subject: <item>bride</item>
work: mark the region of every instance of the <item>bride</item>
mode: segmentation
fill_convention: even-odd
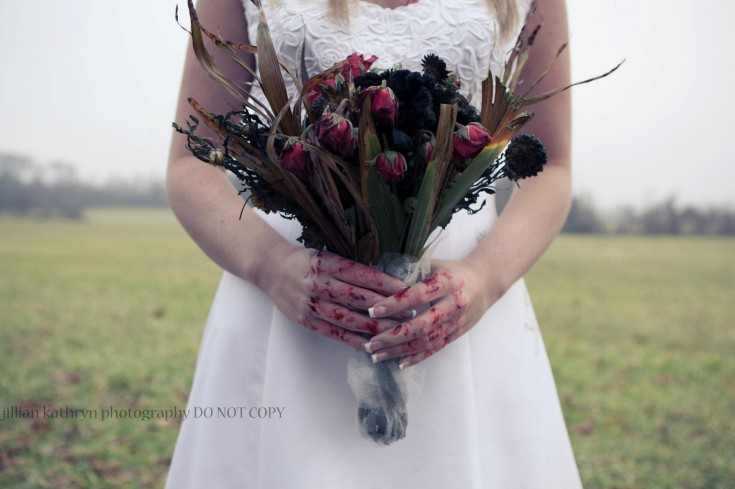
[[[577,488],[581,485],[539,328],[522,277],[555,237],[563,223],[570,203],[570,99],[567,91],[541,104],[524,132],[533,133],[545,143],[550,161],[541,175],[522,182],[499,218],[491,199],[479,215],[456,214],[433,253],[431,287],[422,282],[405,290],[402,282],[332,254],[306,249],[295,241],[301,235],[298,223],[246,207],[240,218],[242,201],[223,173],[193,158],[178,135],[173,139],[167,181],[170,206],[191,237],[224,271],[205,329],[188,406],[211,416],[188,417],[181,428],[168,478],[167,488],[385,488]],[[419,70],[421,57],[433,51],[460,75],[463,93],[479,104],[480,84],[490,70],[497,74],[531,7],[531,0],[262,0],[280,57],[308,78],[355,52],[379,56],[375,66],[387,68],[400,61],[406,69]],[[409,399],[409,424],[406,438],[388,447],[379,447],[360,437],[355,420],[356,404],[344,372],[352,349],[369,350],[376,362],[398,357],[405,368],[421,363],[425,371],[422,391]],[[544,24],[522,78],[535,79],[567,38],[565,0],[540,0],[530,16],[530,25]],[[199,0],[197,8],[202,23],[227,39],[254,42],[258,13],[249,0]],[[201,69],[189,51],[184,72],[176,121],[183,121],[192,112],[185,99],[192,96],[214,113],[226,113],[239,105]],[[538,90],[566,86],[569,81],[568,58],[562,57]],[[230,79],[243,79],[243,72],[220,55],[217,62]],[[429,302],[433,307],[409,320],[406,312]],[[360,332],[381,331],[367,342]],[[252,97],[263,94],[254,86]]]

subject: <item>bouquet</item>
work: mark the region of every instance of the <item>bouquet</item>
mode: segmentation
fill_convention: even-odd
[[[229,42],[201,26],[191,0],[188,2],[194,51],[203,68],[242,103],[242,110],[213,115],[190,97],[189,101],[197,115],[191,116],[186,128],[174,124],[174,129],[187,136],[187,146],[201,161],[228,169],[242,181],[253,205],[267,212],[277,212],[289,219],[298,219],[304,230],[299,240],[307,247],[329,251],[361,263],[372,265],[410,284],[426,278],[425,256],[429,237],[439,228],[445,228],[457,211],[477,212],[484,204],[483,193],[494,193],[494,183],[505,176],[514,182],[538,174],[547,160],[544,147],[535,137],[517,133],[534,115],[525,109],[573,85],[532,97],[513,93],[538,29],[521,39],[510,53],[503,74],[490,73],[483,83],[480,111],[476,110],[459,91],[460,81],[439,57],[429,52],[423,59],[421,73],[397,68],[382,71],[371,69],[377,58],[355,53],[302,84],[289,66],[279,61],[260,0],[253,0],[260,13],[256,45]],[[348,377],[359,402],[358,419],[362,434],[385,446],[404,437],[407,423],[406,401],[409,378],[396,359],[373,364],[366,352],[361,359],[350,364]],[[243,68],[263,90],[265,102],[249,97],[247,87],[222,75],[205,46],[205,36]],[[258,55],[259,73],[241,59],[239,50]],[[195,134],[202,121],[220,137],[217,141]],[[297,91],[290,99],[284,83],[284,73],[293,80]]]

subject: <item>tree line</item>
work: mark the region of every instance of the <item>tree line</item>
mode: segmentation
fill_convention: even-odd
[[[718,207],[704,208],[687,205],[677,205],[675,198],[671,197],[640,210],[636,210],[631,207],[623,208],[611,213],[601,213],[595,206],[589,197],[574,197],[572,204],[563,232],[572,233],[646,234],[659,235],[735,235],[735,211],[730,208]]]
[[[0,213],[81,219],[85,209],[93,207],[167,207],[164,184],[160,181],[111,181],[100,186],[82,182],[75,166],[64,163],[39,164],[24,156],[0,153]],[[571,233],[650,234],[685,235],[735,235],[735,210],[723,208],[704,208],[677,205],[673,197],[642,210],[623,208],[613,213],[599,211],[590,197],[578,196],[573,199],[570,212],[562,232]],[[509,193],[498,193],[499,202],[507,200]]]
[[[7,213],[15,215],[34,215],[46,217],[60,217],[72,219],[81,219],[85,209],[93,207],[133,206],[144,207],[167,207],[164,185],[159,181],[110,181],[106,184],[96,185],[83,182],[80,178],[76,167],[70,164],[58,162],[46,164],[39,164],[27,157],[11,154],[0,154],[0,213]]]

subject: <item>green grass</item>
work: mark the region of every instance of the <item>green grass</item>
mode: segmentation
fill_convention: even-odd
[[[220,273],[192,243],[167,211],[116,211],[92,212],[84,222],[0,219],[0,369],[0,406],[17,405],[32,408],[42,406],[89,408],[124,407],[158,409],[185,404],[203,323]],[[179,424],[171,421],[40,419],[0,421],[0,487],[49,488],[104,487],[161,487]]]
[[[543,329],[580,469],[586,488],[735,488],[735,396],[735,323],[735,240],[704,238],[601,237],[561,236],[528,277],[528,282]]]
[[[550,355],[585,488],[735,488],[735,398],[732,394],[735,384],[735,308],[732,297],[735,286],[735,239],[645,238],[561,236],[527,278]],[[83,222],[0,218],[0,407],[15,405],[31,409],[43,407],[163,409],[185,404],[203,325],[220,273],[197,249],[166,210],[109,210],[92,212]],[[39,488],[146,488],[162,486],[178,428],[177,420],[0,419],[0,487]]]

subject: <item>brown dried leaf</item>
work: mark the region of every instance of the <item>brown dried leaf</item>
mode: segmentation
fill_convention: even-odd
[[[259,22],[257,28],[257,52],[259,68],[262,82],[261,87],[265,96],[274,112],[280,112],[286,107],[285,115],[281,120],[278,126],[282,134],[289,136],[297,136],[301,133],[300,122],[294,116],[288,105],[288,96],[281,70],[279,61],[266,19],[264,10],[259,2],[254,2],[259,10]]]

